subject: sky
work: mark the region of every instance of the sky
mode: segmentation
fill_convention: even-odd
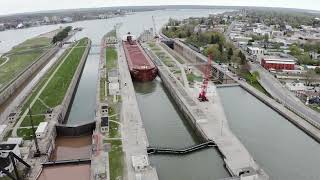
[[[237,6],[257,6],[278,7],[295,8],[315,10],[320,10],[320,0],[199,0],[135,0],[0,0],[0,15],[28,12],[48,10],[66,9],[87,8],[101,7],[120,6],[133,6],[156,5],[214,5]]]

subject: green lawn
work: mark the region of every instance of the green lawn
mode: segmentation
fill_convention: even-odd
[[[20,128],[17,130],[17,134],[20,138],[21,137],[25,140],[31,140],[33,137],[32,128]],[[35,127],[35,131],[37,129],[36,125]]]
[[[44,114],[48,108],[52,108],[60,105],[64,98],[66,92],[70,84],[76,70],[78,66],[85,49],[85,47],[79,47],[81,48],[76,48],[72,50],[72,51],[67,58],[60,67],[53,78],[51,80],[46,87],[39,97],[39,98],[31,108],[33,115]],[[29,106],[29,105],[38,93],[41,88],[45,84],[47,79],[51,76],[54,70],[58,65],[56,67],[51,69],[48,73],[42,80],[42,82],[38,85],[36,90],[33,93],[28,100],[24,105],[22,112],[24,112]],[[34,124],[36,125],[43,121],[45,116],[41,115],[39,116],[33,116]],[[21,127],[30,126],[30,120],[28,115],[22,122]],[[86,38],[80,40],[79,44],[76,46],[85,46],[89,40]],[[67,51],[61,58],[65,57],[69,51]]]
[[[110,70],[116,67],[117,67],[117,61],[118,57],[117,56],[117,52],[115,48],[113,47],[107,47],[106,50],[106,66],[107,70]]]
[[[105,78],[101,78],[100,81],[100,102],[105,100],[105,95],[106,97],[105,91],[106,79]]]
[[[39,56],[43,54],[48,48],[48,46],[50,46],[51,39],[49,38],[41,37],[37,37],[28,40],[16,46],[10,51],[8,53],[4,54],[11,59],[7,62],[7,63],[0,67],[0,84],[4,85],[8,83],[13,79],[26,68],[31,64],[37,60]],[[4,61],[1,57],[0,64]]]
[[[261,85],[256,79],[254,79],[253,75],[248,71],[246,72],[241,74],[241,75],[246,81],[246,82],[261,92],[270,97],[270,95],[268,93]]]
[[[123,172],[124,160],[122,148],[122,144],[121,140],[113,140],[109,141],[106,141],[111,144],[111,151],[109,151],[109,156],[110,174],[110,180],[123,180]]]

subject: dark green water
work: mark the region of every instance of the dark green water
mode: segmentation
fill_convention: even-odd
[[[190,128],[187,122],[181,114],[176,108],[174,104],[170,99],[171,98],[166,92],[162,84],[160,79],[157,79],[152,82],[144,83],[134,83],[137,99],[144,125],[146,129],[150,145],[180,148],[198,143],[198,139]],[[156,167],[160,180],[214,180],[229,177],[228,173],[224,167],[224,162],[215,149],[207,149],[184,156],[160,155],[154,155],[150,156],[152,165]]]
[[[259,165],[265,170],[272,180],[320,180],[320,172],[319,168],[320,164],[320,145],[315,141],[287,120],[240,87],[231,87],[229,88],[218,88],[227,117],[231,129],[241,141],[252,155]]]

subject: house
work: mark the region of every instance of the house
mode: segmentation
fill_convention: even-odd
[[[132,165],[135,171],[139,172],[144,170],[151,165],[149,163],[148,156],[146,155],[139,155],[137,156],[132,156]]]
[[[109,124],[108,117],[101,117],[101,132],[104,133],[108,132],[109,130]]]
[[[46,134],[48,126],[48,122],[41,122],[38,126],[38,127],[35,133],[37,138],[44,138]]]

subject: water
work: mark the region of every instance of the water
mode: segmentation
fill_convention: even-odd
[[[144,125],[146,129],[150,146],[153,146],[181,148],[199,143],[199,140],[190,128],[185,119],[177,109],[172,101],[170,96],[168,95],[159,78],[158,78],[152,82],[144,83],[134,83],[137,99]],[[216,150],[212,149],[208,149],[183,156],[159,155],[154,155],[150,156],[151,164],[157,168],[159,179],[164,180],[173,180],[177,179],[190,180],[211,180],[229,177],[229,175],[223,165],[224,163]]]
[[[287,120],[240,87],[234,87],[230,88],[218,88],[218,91],[221,96],[222,102],[232,131],[238,136],[241,141],[253,156],[257,162],[268,174],[272,180],[320,180],[320,174],[319,168],[320,162],[320,155],[319,157],[320,148],[319,144]]]

